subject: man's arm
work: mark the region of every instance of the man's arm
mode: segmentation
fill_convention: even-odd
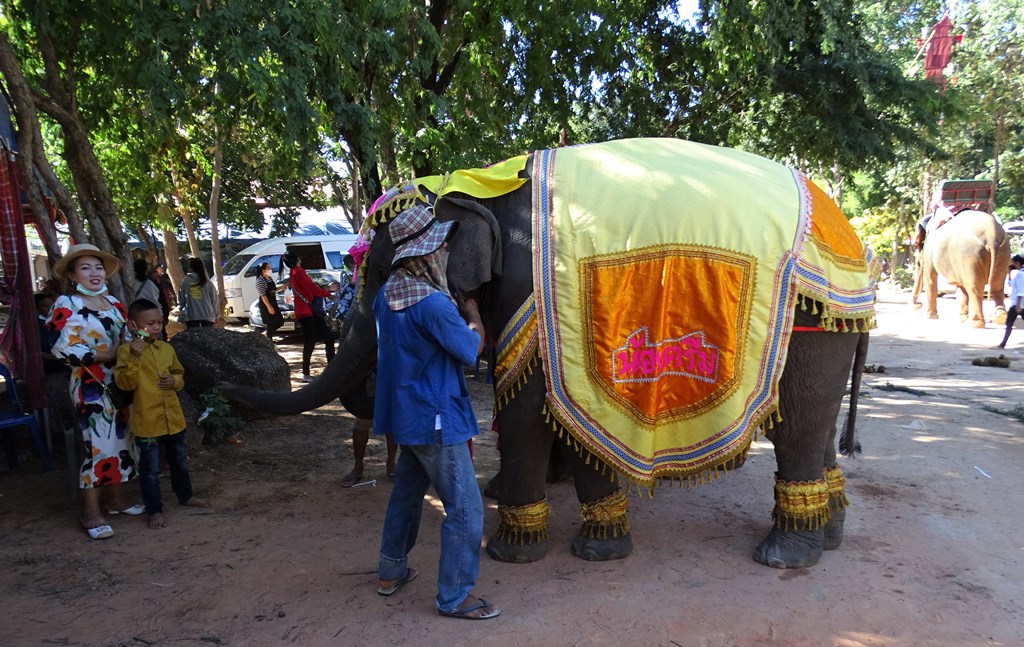
[[[482,351],[484,344],[484,328],[476,299],[472,297],[465,296],[458,300],[460,314],[464,318],[468,325],[469,329],[475,332],[479,335],[480,339],[477,351],[478,356]]]

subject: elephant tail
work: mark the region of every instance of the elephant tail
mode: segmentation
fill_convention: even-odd
[[[842,455],[854,457],[862,451],[860,444],[856,439],[855,427],[860,387],[868,350],[869,334],[865,332],[860,334],[854,357],[852,372],[849,408],[847,419],[844,424],[843,432],[839,442],[839,450]]]

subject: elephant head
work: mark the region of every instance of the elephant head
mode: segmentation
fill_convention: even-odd
[[[226,384],[220,386],[228,397],[258,410],[279,415],[291,415],[315,409],[337,397],[354,416],[369,418],[373,416],[373,398],[364,386],[376,364],[377,336],[372,305],[375,297],[390,275],[395,248],[388,229],[389,218],[379,217],[373,231],[373,242],[359,269],[362,285],[361,294],[348,313],[341,332],[342,340],[335,357],[316,380],[299,390],[291,392],[259,391]],[[499,224],[490,210],[479,202],[447,196],[438,199],[428,194],[436,219],[443,221],[455,221],[459,224],[449,244],[450,253],[447,275],[453,295],[477,295],[483,285],[500,276],[502,265],[502,240]],[[404,189],[410,194],[418,190],[408,185]],[[394,205],[389,213],[398,213]],[[403,198],[398,196],[399,209]]]

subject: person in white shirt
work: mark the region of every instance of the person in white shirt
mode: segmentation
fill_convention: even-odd
[[[1024,309],[1024,271],[1021,271],[1024,266],[1024,258],[1020,254],[1016,254],[1011,259],[1012,267],[1016,272],[1011,284],[1010,307],[1007,313],[1006,328],[1002,342],[998,346],[999,349],[1004,349],[1013,328],[1014,322]]]

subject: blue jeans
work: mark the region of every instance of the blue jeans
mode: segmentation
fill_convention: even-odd
[[[142,499],[148,514],[155,514],[163,512],[159,479],[161,446],[170,468],[172,488],[180,503],[184,504],[192,498],[193,494],[188,465],[184,431],[179,433],[151,438],[136,437],[135,442],[139,456],[139,480]]]
[[[467,442],[454,445],[402,445],[396,468],[395,479],[385,518],[380,552],[379,577],[386,580],[401,579],[407,574],[407,557],[416,542],[423,506],[423,500],[429,487],[433,486],[444,507],[446,516],[441,528],[437,608],[448,613],[457,610],[474,586],[479,573],[480,553],[483,530],[483,506]]]

